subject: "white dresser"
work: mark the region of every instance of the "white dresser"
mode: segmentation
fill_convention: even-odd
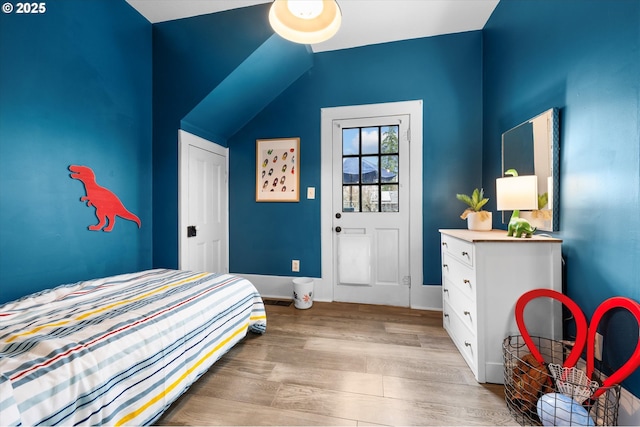
[[[508,335],[520,335],[515,320],[514,309],[517,299],[526,291],[539,288],[549,288],[562,292],[561,239],[536,236],[519,239],[507,236],[507,230],[478,231],[443,229],[441,236],[443,310],[443,325],[476,377],[478,382],[503,383],[503,361],[502,342]],[[530,335],[554,339],[562,339],[562,306],[559,302],[546,298],[539,298],[530,302],[525,308],[525,321]]]

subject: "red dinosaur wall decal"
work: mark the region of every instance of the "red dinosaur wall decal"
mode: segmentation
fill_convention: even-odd
[[[116,215],[124,219],[136,222],[140,228],[142,223],[138,217],[126,209],[118,197],[112,192],[106,188],[99,186],[96,182],[95,175],[92,169],[86,166],[70,165],[68,169],[72,172],[69,177],[80,181],[84,184],[86,195],[80,198],[82,202],[86,201],[88,207],[95,207],[96,211],[96,215],[99,220],[99,224],[87,226],[89,230],[102,230],[108,232],[112,231],[115,224]]]

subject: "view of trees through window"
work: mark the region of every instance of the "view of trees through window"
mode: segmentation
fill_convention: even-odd
[[[349,128],[343,129],[342,137],[343,147],[343,212],[398,212],[398,200],[399,142],[398,137],[399,125]]]

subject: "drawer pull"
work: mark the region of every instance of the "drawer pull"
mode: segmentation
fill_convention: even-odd
[[[447,292],[448,294],[449,290],[445,288],[444,287],[443,292]]]
[[[470,285],[468,286],[471,286],[471,284],[470,280],[466,279],[465,280],[464,278],[463,283]]]
[[[448,247],[448,246],[447,242],[442,242],[442,246],[444,247]]]
[[[447,268],[448,270],[448,264],[443,264],[443,268]]]
[[[464,344],[465,346],[470,347],[471,347],[471,343],[470,343],[467,341],[465,341]]]
[[[464,251],[462,252],[462,256],[466,256],[469,257],[469,256],[468,252]]]
[[[463,315],[468,315],[470,318],[470,313],[471,315],[470,311],[466,311],[466,309],[463,313],[465,314]]]
[[[447,318],[449,317],[449,314],[448,313],[444,313],[444,317]]]

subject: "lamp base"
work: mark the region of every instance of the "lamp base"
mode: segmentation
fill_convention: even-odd
[[[508,236],[519,238],[523,237],[530,238],[537,229],[531,225],[528,220],[519,217],[519,210],[514,210],[508,225]]]

